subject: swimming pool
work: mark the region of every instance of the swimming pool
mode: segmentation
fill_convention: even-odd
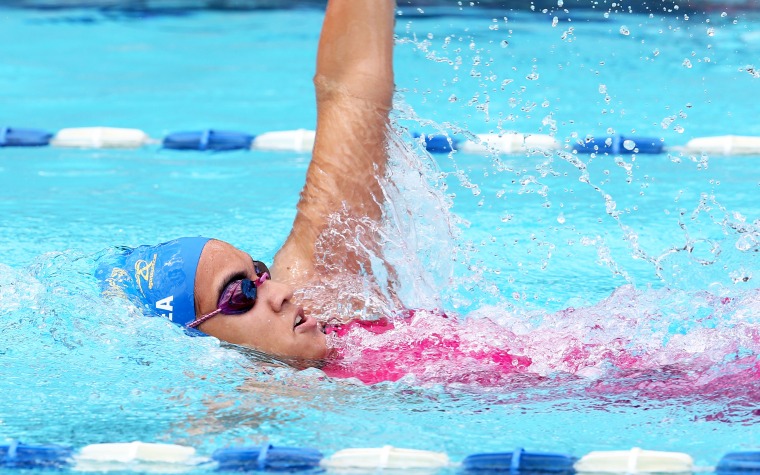
[[[402,182],[411,198],[397,204],[417,216],[414,238],[401,233],[417,261],[404,265],[407,254],[396,258],[410,289],[405,304],[458,312],[484,340],[494,336],[481,329],[488,318],[515,334],[510,343],[533,359],[533,372],[496,385],[452,384],[435,374],[371,386],[256,362],[209,338],[193,340],[158,319],[134,318],[131,307],[104,301],[91,274],[97,258],[114,246],[154,243],[186,235],[212,235],[269,261],[289,229],[308,158],[307,154],[266,152],[184,153],[149,147],[134,150],[0,149],[0,345],[3,398],[0,404],[0,435],[29,442],[71,445],[138,440],[187,444],[207,453],[218,447],[259,443],[316,447],[328,453],[347,447],[394,445],[446,452],[456,461],[468,454],[521,447],[580,455],[591,450],[642,447],[690,453],[699,465],[713,465],[725,451],[755,449],[760,443],[756,428],[760,306],[758,291],[758,156],[704,156],[676,151],[691,138],[723,134],[760,135],[752,94],[758,90],[759,18],[749,13],[659,17],[590,11],[509,12],[466,8],[407,10],[397,20],[398,126],[428,184],[438,185],[437,195],[421,191],[417,182]],[[92,10],[33,11],[1,10],[0,23],[4,60],[0,66],[0,123],[50,129],[96,125],[140,128],[158,139],[173,131],[214,128],[260,132],[314,127],[311,79],[321,14],[318,10],[211,12],[142,18]],[[408,132],[446,132],[458,137],[501,130],[554,135],[562,145],[609,133],[660,138],[673,150],[663,155],[575,156],[567,150],[543,156],[424,155]]]

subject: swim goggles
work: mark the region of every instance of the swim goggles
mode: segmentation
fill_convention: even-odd
[[[217,305],[217,309],[187,324],[187,328],[195,328],[214,316],[220,313],[227,315],[238,315],[246,312],[254,306],[257,296],[257,287],[270,278],[269,269],[261,261],[254,261],[254,265],[257,278],[256,280],[244,279],[236,280],[227,285],[221,294]]]

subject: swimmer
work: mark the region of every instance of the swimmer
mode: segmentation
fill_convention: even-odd
[[[314,315],[319,308],[303,307],[294,296],[294,290],[317,285],[323,280],[317,262],[317,244],[332,214],[377,221],[381,218],[383,201],[379,180],[384,176],[387,159],[386,141],[393,93],[393,35],[395,4],[394,0],[329,0],[320,37],[314,82],[317,102],[317,123],[315,144],[291,232],[276,255],[271,269],[228,243],[206,238],[183,238],[157,245],[125,250],[116,262],[101,266],[96,274],[104,284],[106,294],[126,296],[136,301],[146,313],[166,317],[174,323],[233,344],[249,347],[304,367],[318,365],[329,353],[323,326]],[[365,263],[343,242],[332,240],[319,256],[336,256],[345,273],[359,274]]]

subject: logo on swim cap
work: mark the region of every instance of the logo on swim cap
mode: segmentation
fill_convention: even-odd
[[[147,314],[164,317],[177,324],[184,326],[195,319],[194,285],[196,272],[201,253],[209,239],[200,237],[178,239],[153,246],[142,246],[126,250],[113,261],[101,264],[95,275],[102,281],[104,294],[126,297],[138,304]]]
[[[142,259],[136,261],[134,265],[135,277],[138,287],[143,294],[145,293],[142,288],[142,280],[147,281],[148,289],[151,290],[153,286],[153,279],[157,254],[153,254],[152,261],[148,262]]]

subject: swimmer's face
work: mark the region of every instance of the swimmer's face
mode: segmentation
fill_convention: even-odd
[[[319,360],[325,357],[328,351],[325,338],[320,325],[314,317],[304,315],[302,308],[292,301],[294,292],[288,285],[268,279],[257,287],[257,297],[253,308],[244,313],[236,315],[227,315],[220,313],[201,324],[198,328],[205,333],[227,342],[256,349],[275,356],[295,359],[306,364],[311,360]],[[216,310],[220,295],[231,282],[242,279],[257,280],[256,271],[251,256],[222,241],[210,240],[204,248],[196,271],[195,290],[195,311],[198,316],[207,314]]]

